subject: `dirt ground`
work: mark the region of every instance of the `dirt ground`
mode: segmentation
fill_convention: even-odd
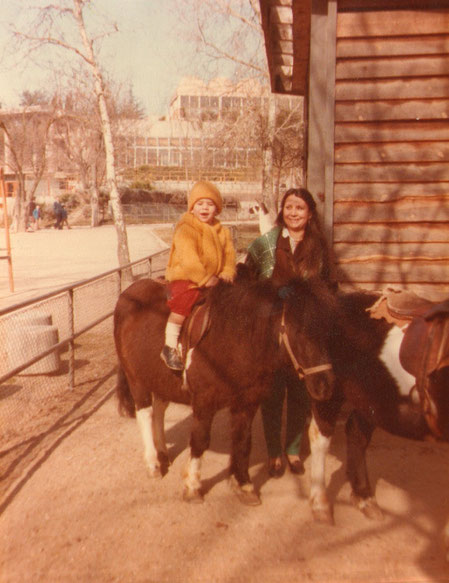
[[[191,505],[182,501],[181,473],[187,459],[191,416],[188,407],[171,405],[167,412],[167,437],[172,465],[164,479],[150,479],[146,473],[136,421],[118,416],[114,392],[116,363],[110,321],[96,331],[80,336],[75,389],[62,391],[33,411],[31,420],[26,416],[27,402],[22,402],[23,414],[3,436],[0,451],[0,583],[123,583],[237,582],[400,583],[449,582],[449,564],[445,562],[440,533],[449,514],[449,448],[448,444],[414,443],[376,430],[368,458],[370,474],[385,515],[384,521],[371,522],[351,506],[344,467],[343,426],[339,424],[328,461],[329,495],[334,504],[335,527],[313,523],[308,503],[310,459],[306,461],[306,475],[298,477],[287,472],[280,480],[268,479],[265,463],[266,455],[259,414],[255,419],[250,472],[263,501],[260,507],[245,507],[239,503],[226,482],[229,449],[228,412],[220,412],[214,422],[211,449],[205,454],[202,473],[205,498],[203,505]],[[0,401],[7,396],[0,392]]]
[[[189,408],[172,404],[167,411],[167,438],[172,466],[163,479],[150,479],[146,474],[136,421],[118,416],[114,390],[115,359],[109,323],[99,332],[86,335],[77,373],[78,383],[74,391],[56,397],[46,412],[46,427],[34,420],[25,428],[18,424],[0,453],[2,475],[0,511],[0,579],[1,583],[112,582],[320,582],[449,582],[449,566],[445,563],[439,535],[449,511],[447,480],[449,473],[449,446],[408,442],[377,430],[369,455],[370,472],[386,517],[380,522],[370,522],[349,504],[349,488],[344,475],[342,424],[338,427],[328,464],[329,494],[335,505],[335,527],[313,523],[308,504],[309,459],[305,476],[297,477],[287,473],[279,480],[268,479],[265,466],[265,449],[259,415],[254,422],[251,474],[263,500],[261,507],[242,507],[227,485],[229,441],[227,411],[220,412],[214,423],[212,443],[203,463],[204,504],[190,505],[181,500],[181,473],[188,455],[190,416]]]

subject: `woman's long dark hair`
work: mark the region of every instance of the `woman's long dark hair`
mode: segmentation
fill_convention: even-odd
[[[292,188],[286,191],[281,201],[280,209],[276,221],[277,226],[286,227],[283,216],[284,208],[287,198],[292,195],[303,200],[306,204],[309,210],[310,216],[305,228],[304,238],[301,247],[301,255],[299,263],[301,272],[308,278],[315,277],[319,277],[329,281],[332,277],[331,274],[330,257],[328,245],[322,229],[319,217],[317,212],[316,203],[311,193],[306,188]]]

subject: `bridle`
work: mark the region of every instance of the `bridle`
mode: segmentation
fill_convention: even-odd
[[[279,334],[279,345],[285,344],[284,345],[290,358],[295,370],[301,380],[307,376],[329,370],[332,370],[332,364],[328,363],[319,365],[312,367],[305,368],[299,363],[294,354],[290,344],[287,332],[285,321],[285,306],[283,307],[281,323]]]

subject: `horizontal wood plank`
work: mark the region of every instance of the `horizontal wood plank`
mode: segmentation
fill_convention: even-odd
[[[366,122],[362,123],[350,122],[340,122],[335,125],[335,143],[362,142],[389,142],[412,141],[430,141],[434,140],[443,141],[449,140],[449,122],[445,121],[415,121],[405,122]]]
[[[423,162],[440,161],[449,162],[449,141],[443,142],[423,142],[401,143],[391,143],[373,144],[369,143],[355,144],[340,144],[335,147],[334,158],[336,163],[389,162]]]
[[[373,80],[363,79],[337,80],[335,88],[337,101],[362,100],[368,100],[395,99],[399,98],[403,99],[426,98],[446,98],[449,94],[449,76],[444,76],[440,77],[411,78],[399,79],[379,79]]]
[[[420,181],[416,183],[339,183],[334,185],[334,201],[374,201],[378,202],[392,200],[390,201],[399,200],[410,197],[416,197],[437,198],[441,204],[449,204],[446,199],[449,195],[449,184],[445,182],[432,182],[424,183]]]
[[[356,282],[360,284],[369,282],[386,283],[421,283],[425,282],[434,283],[441,283],[446,285],[449,280],[449,263],[444,261],[440,262],[432,262],[408,260],[392,261],[377,261],[372,258],[366,258],[366,260],[354,261],[349,261],[338,263],[339,280]]]
[[[431,283],[427,282],[415,283],[405,283],[402,282],[394,285],[395,289],[404,289],[412,291],[418,295],[431,301],[443,301],[449,297],[449,284],[443,283]],[[361,284],[346,281],[344,282],[340,282],[339,289],[346,293],[362,290],[381,292],[389,286],[389,282],[365,282]]]
[[[444,242],[428,242],[408,243],[390,242],[388,240],[380,242],[355,244],[346,242],[334,244],[333,249],[336,259],[340,261],[369,256],[387,258],[390,260],[395,259],[399,260],[403,258],[424,261],[431,261],[436,260],[449,262],[449,245]]]
[[[422,36],[387,37],[377,38],[377,37],[366,39],[365,37],[359,38],[341,38],[337,39],[336,51],[337,59],[348,57],[352,58],[357,57],[406,56],[418,55],[449,54],[449,34],[440,34],[442,35]]]
[[[449,75],[449,55],[428,55],[405,57],[375,58],[351,58],[338,60],[336,64],[336,80],[346,79],[379,78],[404,78],[409,77]]]
[[[404,36],[428,34],[446,34],[449,29],[449,12],[447,8],[439,10],[402,10],[398,11],[392,10],[341,13],[339,12],[337,20],[337,38],[381,36]]]
[[[360,121],[370,121],[377,120],[381,121],[392,120],[432,120],[437,119],[448,120],[449,116],[449,99],[434,99],[392,100],[386,101],[374,100],[337,102],[335,108],[335,119],[337,122]]]
[[[413,201],[407,200],[403,200],[392,202],[348,203],[334,202],[334,223],[366,223],[429,222],[436,222],[449,221],[449,205],[445,204],[428,202],[424,200],[417,199]]]
[[[449,165],[443,161],[439,163],[426,162],[406,163],[384,163],[336,164],[334,170],[334,178],[335,182],[404,182],[449,181]]]
[[[333,235],[334,244],[343,243],[364,243],[377,242],[381,243],[387,241],[391,243],[396,242],[403,243],[442,242],[449,245],[449,231],[447,223],[422,223],[404,223],[390,224],[348,223],[334,224]]]

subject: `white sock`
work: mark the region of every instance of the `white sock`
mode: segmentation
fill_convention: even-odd
[[[166,326],[165,333],[165,344],[170,347],[177,348],[178,344],[178,340],[182,326],[178,324],[172,322],[168,322]]]

